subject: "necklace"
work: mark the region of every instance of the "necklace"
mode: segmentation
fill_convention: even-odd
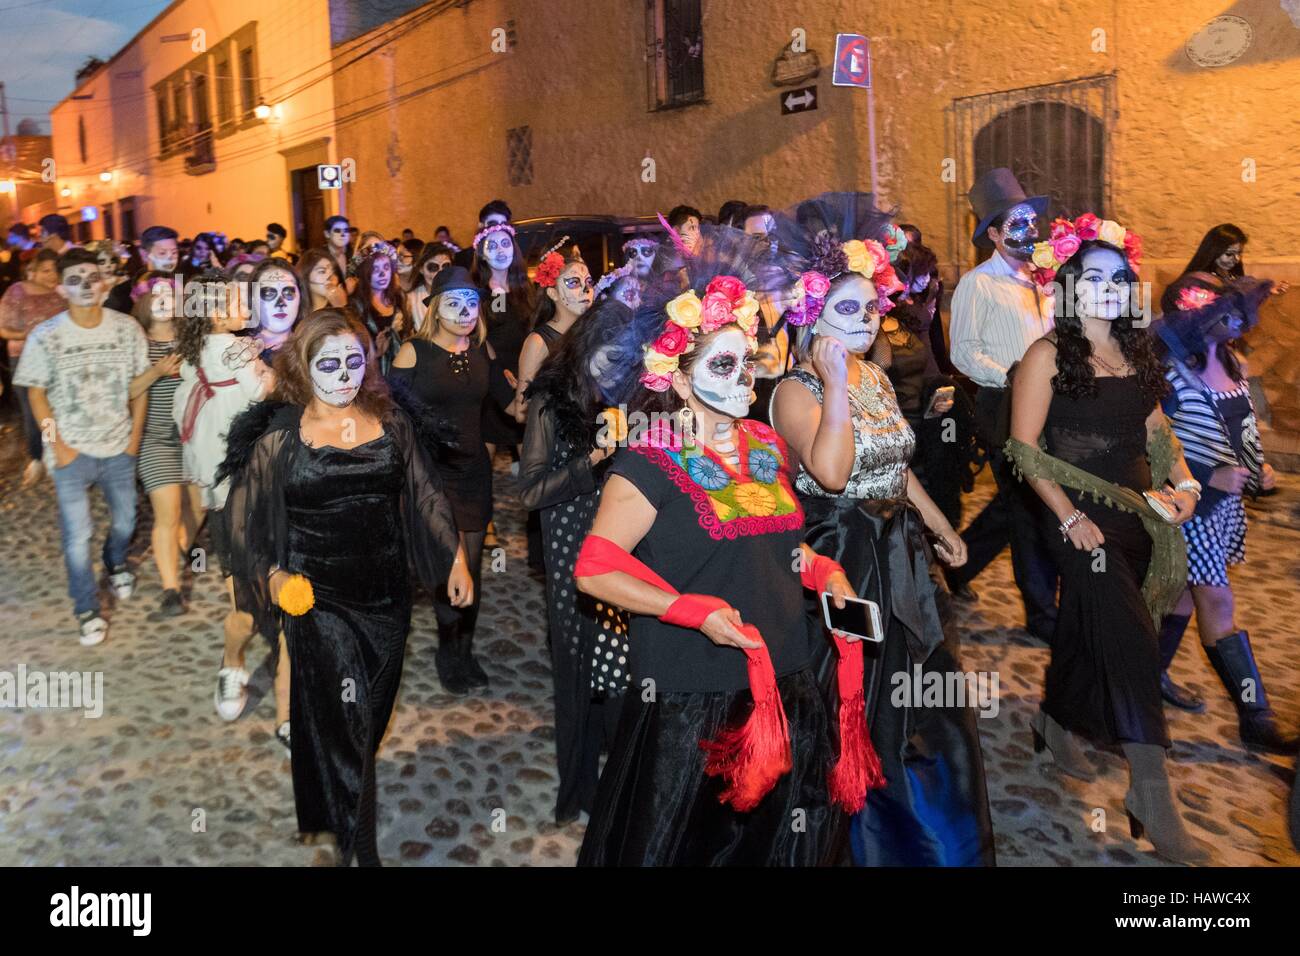
[[[1119,367],[1110,364],[1094,352],[1091,358],[1113,375],[1117,376],[1121,376],[1124,370],[1127,366],[1127,360],[1122,360]]]

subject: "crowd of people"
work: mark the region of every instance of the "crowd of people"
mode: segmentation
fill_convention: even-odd
[[[256,242],[151,225],[134,246],[106,240],[77,247],[62,216],[10,228],[0,323],[25,435],[24,486],[52,479],[78,641],[88,647],[106,640],[89,491],[98,485],[112,515],[101,560],[116,601],[131,600],[141,569],[128,561],[142,487],[153,516],[150,547],[163,615],[187,615],[181,568],[213,562],[229,594],[212,702],[223,721],[244,714],[250,645],[260,635],[275,663],[276,737],[290,752],[299,830],[334,834],[341,863],[377,864],[375,757],[397,697],[414,602],[427,593],[437,618],[436,673],[449,695],[490,694],[490,680],[475,652],[483,549],[494,545],[493,500],[514,493],[530,511],[530,562],[544,578],[555,703],[558,823],[588,818],[580,865],[994,865],[994,842],[976,714],[968,701],[891,695],[897,674],[963,681],[956,609],[980,601],[972,582],[1008,544],[1028,630],[1052,650],[1031,742],[1071,777],[1096,778],[1082,741],[1119,747],[1128,762],[1130,826],[1171,862],[1207,862],[1211,851],[1186,831],[1166,769],[1165,704],[1197,712],[1206,704],[1167,675],[1194,608],[1205,653],[1238,711],[1245,746],[1293,754],[1297,741],[1277,725],[1247,633],[1236,622],[1228,568],[1245,560],[1245,496],[1272,491],[1238,342],[1277,285],[1244,274],[1245,234],[1231,224],[1212,228],[1148,328],[1137,302],[1142,241],[1133,230],[1089,213],[1047,222],[1047,197],[1026,195],[1009,169],[994,169],[970,188],[975,244],[989,255],[956,284],[946,336],[938,260],[919,230],[863,193],[823,193],[784,211],[736,200],[711,217],[686,204],[661,217],[662,231],[628,237],[621,265],[598,276],[567,238],[525,261],[506,202],[488,202],[465,249],[441,226],[432,240],[355,230],[343,215],[327,219],[319,245],[291,253],[276,222]],[[986,463],[998,492],[963,532],[963,498]],[[513,458],[511,482],[494,488],[495,457]]]

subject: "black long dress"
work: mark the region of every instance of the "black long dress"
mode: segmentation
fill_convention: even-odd
[[[703,445],[697,454],[656,447],[620,448],[609,469],[633,484],[657,511],[654,523],[633,554],[680,592],[721,597],[758,629],[771,654],[778,689],[789,724],[793,767],[750,813],[740,812],[718,801],[724,786],[719,778],[706,776],[701,740],[712,739],[723,726],[743,720],[754,702],[748,688],[746,655],[738,649],[719,647],[702,634],[641,615],[631,617],[632,685],[624,700],[616,739],[600,780],[595,806],[579,857],[579,865],[631,866],[814,865],[830,863],[841,849],[845,814],[828,803],[827,774],[833,755],[826,699],[812,670],[814,642],[823,640],[820,629],[806,614],[801,581],[790,565],[803,536],[803,514],[788,481],[783,444],[766,425],[741,420],[740,471],[735,473]]]
[[[283,628],[291,663],[292,772],[299,830],[335,833],[343,864],[379,865],[376,841],[374,759],[393,708],[401,674],[410,617],[412,572],[430,590],[446,582],[458,543],[448,500],[405,412],[394,410],[380,437],[351,449],[307,446],[300,437],[301,408],[260,402],[233,423],[226,468],[234,475],[226,509],[238,606],[253,612],[262,634],[272,641]],[[312,582],[314,606],[302,616],[283,615],[270,599],[267,574],[275,564]]]
[[[1105,540],[1100,556],[1063,540],[1049,512],[1052,527],[1043,529],[1061,576],[1060,606],[1046,678],[1043,710],[1063,727],[1105,743],[1128,742],[1170,745],[1160,691],[1161,666],[1157,632],[1140,590],[1151,557],[1152,541],[1138,516],[1111,508],[1068,488],[1063,491],[1100,528]],[[1140,390],[1136,376],[1096,378],[1097,395],[1074,400],[1054,393],[1044,428],[1047,452],[1104,480],[1139,492],[1151,489],[1151,473],[1146,454],[1146,421],[1156,402]]]
[[[520,496],[525,507],[539,512],[545,571],[552,670],[555,692],[557,764],[560,778],[555,811],[556,822],[566,822],[593,810],[602,747],[613,739],[620,697],[627,686],[630,672],[626,614],[616,607],[600,603],[575,589],[574,569],[579,549],[594,520],[608,459],[593,467],[587,448],[578,448],[557,431],[556,417],[546,400],[539,396],[530,402],[520,470]]]
[[[885,641],[864,644],[866,713],[872,739],[887,782],[883,788],[870,791],[865,808],[851,820],[851,848],[858,866],[993,866],[995,855],[981,746],[976,725],[976,701],[943,700],[943,706],[927,706],[916,690],[923,685],[962,672],[957,639],[942,628],[921,518],[906,498],[907,468],[915,440],[883,371],[873,364],[861,363],[862,382],[850,390],[850,411],[854,430],[855,462],[845,489],[828,492],[801,465],[795,483],[808,520],[805,541],[814,551],[839,561],[858,595],[879,604]],[[803,368],[794,368],[789,377],[822,401],[821,380]],[[818,668],[825,682],[834,680],[830,654],[823,653]]]
[[[505,309],[499,313],[488,307],[483,310],[484,319],[487,323],[487,341],[491,346],[499,366],[517,377],[521,350],[529,332],[527,317],[520,314],[507,296]],[[504,411],[504,407],[489,403],[483,406],[482,417],[482,435],[485,442],[496,445],[511,446],[521,444],[523,436],[523,426]]]

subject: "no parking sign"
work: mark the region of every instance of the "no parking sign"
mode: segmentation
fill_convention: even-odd
[[[833,85],[854,87],[871,89],[871,70],[869,40],[865,35],[841,33],[837,34],[833,78]]]

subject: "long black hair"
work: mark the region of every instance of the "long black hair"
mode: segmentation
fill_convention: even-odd
[[[1136,276],[1123,249],[1096,239],[1083,241],[1076,253],[1057,270],[1055,280],[1059,288],[1055,304],[1056,322],[1057,372],[1052,379],[1053,390],[1072,399],[1095,396],[1097,392],[1096,378],[1090,359],[1093,353],[1092,343],[1084,333],[1082,321],[1078,314],[1075,290],[1080,286],[1084,259],[1088,252],[1098,248],[1116,252],[1123,260],[1131,282]],[[1134,369],[1141,391],[1158,401],[1168,389],[1163,367],[1156,355],[1151,336],[1145,327],[1135,327],[1132,302],[1110,325],[1110,335],[1117,343],[1123,356]]]
[[[507,270],[507,311],[515,320],[525,325],[531,319],[534,307],[534,296],[533,283],[529,280],[523,253],[517,240],[512,235],[513,255],[511,263]],[[473,249],[471,277],[484,291],[489,303],[485,316],[496,322],[500,314],[490,306],[495,294],[491,287],[492,268],[482,254],[488,237],[484,237]]]
[[[1231,245],[1240,245],[1244,248],[1248,240],[1247,235],[1236,225],[1229,223],[1222,223],[1211,228],[1204,236],[1183,272],[1205,272],[1218,275],[1216,261]],[[1236,278],[1244,274],[1243,262],[1239,256],[1237,263],[1228,273],[1230,277]]]

